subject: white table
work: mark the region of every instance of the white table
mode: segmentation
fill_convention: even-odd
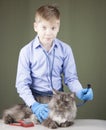
[[[92,119],[76,119],[74,125],[66,128],[59,128],[55,130],[106,130],[106,120],[102,120]],[[50,129],[40,125],[36,125],[33,127],[26,128],[18,126],[12,126],[4,124],[2,120],[0,120],[0,130],[26,130],[24,129],[29,130],[50,130]]]

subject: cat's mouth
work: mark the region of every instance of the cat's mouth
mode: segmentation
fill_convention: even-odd
[[[58,109],[55,111],[61,113],[62,111],[62,113],[66,110],[68,110],[68,108],[66,107]]]

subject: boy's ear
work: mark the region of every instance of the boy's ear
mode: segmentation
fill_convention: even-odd
[[[34,31],[37,32],[37,24],[38,23],[34,22]]]

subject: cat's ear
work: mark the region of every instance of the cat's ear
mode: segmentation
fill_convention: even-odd
[[[71,93],[70,96],[72,99],[75,99],[75,93]]]
[[[60,93],[55,89],[52,89],[53,95],[56,95]]]
[[[56,100],[60,99],[60,92],[54,89],[52,90],[54,99],[56,99]]]

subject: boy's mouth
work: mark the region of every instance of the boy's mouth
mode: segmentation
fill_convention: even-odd
[[[49,37],[50,38],[48,38],[48,37],[44,39],[48,41],[54,40],[53,39]]]

